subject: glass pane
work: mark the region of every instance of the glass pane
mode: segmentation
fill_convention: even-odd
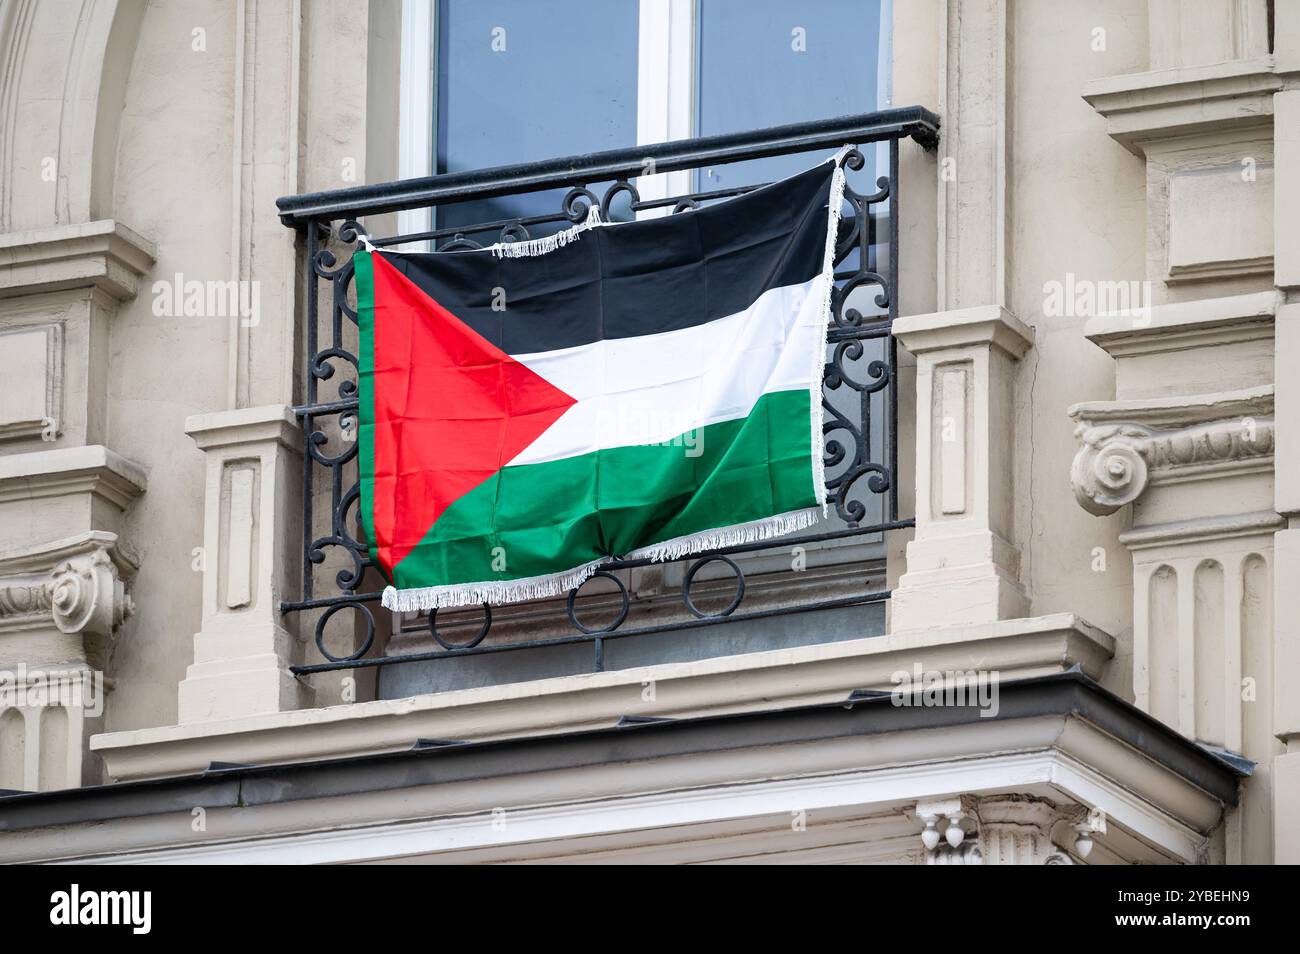
[[[436,173],[457,172],[632,146],[636,144],[638,0],[546,0],[440,0],[437,13],[437,110]],[[437,209],[437,226],[441,228],[558,212],[564,189],[467,203]],[[529,228],[532,235],[548,234],[567,223]]]
[[[888,24],[882,17],[882,6],[888,13],[888,0],[805,0],[797,4],[782,0],[699,0],[697,47],[697,131],[699,135],[725,134],[783,124],[873,111],[886,105],[888,98]],[[699,170],[696,188],[707,190],[771,181],[807,168],[821,157],[812,153],[759,160]],[[856,176],[855,187],[875,180],[869,168]]]
[[[796,4],[781,0],[698,0],[696,115],[698,135],[714,135],[872,111],[889,106],[890,0],[807,0]],[[860,434],[840,429],[829,434],[852,457],[861,441],[870,461],[884,462],[887,391],[858,390],[847,384],[826,394],[832,411],[861,426]],[[704,192],[773,181],[808,168],[835,150],[826,150],[698,169],[694,188]],[[877,176],[888,174],[888,147],[864,147],[865,168],[849,174],[849,184],[861,194],[874,194]],[[884,272],[888,266],[889,202],[878,204],[866,267]],[[843,363],[844,378],[862,385],[872,382],[871,363],[884,358],[885,339],[863,340],[861,356]],[[865,477],[855,482],[850,498],[867,506],[859,526],[882,522],[886,515],[886,499],[868,492]],[[873,302],[878,286],[863,286],[850,295],[847,307],[855,308],[870,320],[884,314]],[[826,549],[861,547],[865,539],[856,536],[827,545]],[[860,265],[856,249],[841,266],[841,272],[851,272]],[[848,462],[828,469],[828,479],[843,476],[849,469]],[[830,527],[845,525],[832,508]]]

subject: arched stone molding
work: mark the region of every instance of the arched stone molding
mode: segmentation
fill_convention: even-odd
[[[3,233],[112,218],[119,121],[145,6],[144,0],[83,0],[69,17],[69,5],[19,0],[5,6],[0,24],[0,227]],[[51,174],[55,177],[47,190],[33,187],[35,183],[48,182]],[[57,110],[49,110],[50,101],[58,104]]]

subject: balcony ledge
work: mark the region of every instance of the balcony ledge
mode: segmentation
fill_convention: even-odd
[[[624,716],[696,717],[842,701],[855,689],[891,689],[891,675],[901,670],[997,672],[1003,681],[1050,674],[1076,666],[1095,679],[1114,651],[1114,639],[1073,614],[1055,615],[978,625],[945,627],[782,650],[462,690],[397,700],[382,700],[325,708],[258,714],[238,718],[100,734],[91,739],[91,749],[103,758],[108,776],[117,781],[175,776],[204,770],[210,763],[279,764],[408,750],[419,739],[489,740],[557,734],[613,726]]]

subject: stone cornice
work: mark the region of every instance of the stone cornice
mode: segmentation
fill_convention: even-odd
[[[1092,424],[1129,422],[1153,428],[1179,428],[1228,419],[1258,418],[1271,416],[1274,408],[1274,388],[1271,384],[1244,389],[1180,396],[1110,401],[1083,402],[1071,406],[1067,413],[1076,422]]]
[[[202,450],[268,441],[275,441],[293,450],[302,450],[302,428],[292,408],[284,405],[269,405],[189,416],[185,423],[185,431]]]
[[[102,498],[123,510],[146,489],[146,476],[143,468],[101,444],[55,449],[0,457],[0,503],[89,492]]]
[[[892,327],[892,334],[913,354],[920,354],[930,351],[970,346],[993,345],[1014,358],[1021,358],[1033,344],[1034,330],[1000,305],[988,305],[935,313],[902,317],[896,320]]]
[[[1210,132],[1220,132],[1236,127],[1271,127],[1272,97],[1283,85],[1271,57],[1102,78],[1085,83],[1083,98],[1107,121],[1107,134],[1138,156],[1145,156],[1149,148],[1166,140]]]
[[[1286,520],[1274,512],[1263,511],[1241,514],[1196,518],[1171,524],[1161,524],[1131,529],[1120,534],[1119,539],[1131,552],[1157,547],[1166,552],[1171,545],[1185,545],[1199,547],[1210,541],[1220,544],[1225,540],[1237,538],[1253,539],[1265,535],[1270,535],[1285,527]]]
[[[891,688],[893,674],[917,664],[934,671],[984,669],[999,671],[1003,680],[1061,671],[1077,664],[1084,673],[1098,675],[1114,653],[1115,639],[1070,613],[1050,616],[926,630],[729,657],[473,688],[403,699],[362,702],[347,706],[293,710],[197,723],[116,732],[92,737],[91,748],[105,758],[109,775],[116,779],[155,777],[203,770],[212,760],[264,764],[409,749],[414,738],[498,739],[520,734],[546,734],[615,721],[628,714],[679,718],[702,713],[738,712],[844,699],[855,688]],[[659,686],[655,699],[629,705],[629,692],[650,681]]]
[[[1276,290],[1252,294],[1176,303],[1153,307],[1147,320],[1139,322],[1130,316],[1097,316],[1086,321],[1084,333],[1087,338],[1115,358],[1186,350],[1193,347],[1209,347],[1255,340],[1271,340],[1274,335],[1274,320],[1280,297]]]
[[[1152,484],[1271,469],[1274,447],[1273,390],[1271,386],[1183,398],[1088,403],[1076,405],[1068,413],[1077,422],[1075,434],[1081,445],[1071,467],[1071,482],[1077,500],[1085,510],[1098,515],[1107,515],[1136,500]]]
[[[153,244],[117,221],[102,220],[91,222],[58,226],[0,235],[0,298],[84,287],[96,288],[119,300],[131,299],[137,292],[140,278],[152,268],[157,253]]]

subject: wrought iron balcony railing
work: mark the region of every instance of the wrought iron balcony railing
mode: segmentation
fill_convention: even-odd
[[[753,610],[745,606],[746,580],[741,553],[817,545],[913,525],[898,509],[896,350],[890,327],[898,314],[899,142],[910,137],[927,149],[937,143],[938,118],[924,108],[907,108],[483,170],[286,197],[277,201],[283,223],[302,232],[305,249],[305,366],[299,418],[305,443],[303,482],[303,573],[301,598],[281,604],[283,613],[314,614],[315,641],[325,661],[297,666],[296,674],[420,662],[541,647],[592,644],[595,669],[604,669],[606,644],[617,639],[884,601],[890,593],[879,586],[812,602],[788,598]],[[523,240],[540,232],[584,220],[589,204],[599,204],[606,218],[658,210],[674,213],[748,191],[765,183],[642,198],[647,168],[659,175],[807,152],[809,166],[830,150],[848,144],[857,146],[842,159],[849,173],[836,260],[836,282],[824,385],[826,485],[834,519],[816,532],[702,554],[682,560],[679,613],[649,617],[648,625],[627,624],[634,600],[620,573],[648,566],[645,560],[614,560],[595,580],[605,580],[602,597],[591,604],[604,622],[578,618],[583,599],[571,591],[565,605],[569,629],[532,638],[526,630],[508,640],[494,640],[491,608],[456,627],[469,638],[453,641],[433,613],[426,623],[439,649],[389,655],[376,647],[376,610],[382,586],[358,527],[355,422],[357,399],[356,315],[351,254],[362,233],[378,248],[423,242],[439,250],[479,247],[498,241]],[[448,206],[560,189],[555,211],[439,228],[412,234],[374,236],[360,222],[398,211]],[[701,609],[691,590],[700,569],[709,564],[725,565],[736,579],[714,610]],[[853,188],[877,163],[888,168],[861,190]],[[602,590],[591,580],[580,589]]]

